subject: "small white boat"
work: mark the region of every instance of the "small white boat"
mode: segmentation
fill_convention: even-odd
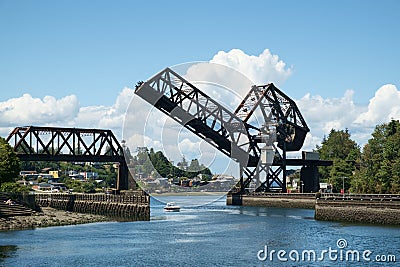
[[[175,202],[169,202],[169,204],[168,202],[164,208],[165,211],[169,211],[178,212],[180,211],[180,206],[176,205]]]

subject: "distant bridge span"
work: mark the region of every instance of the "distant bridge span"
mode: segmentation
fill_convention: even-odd
[[[12,145],[19,158],[23,161],[58,161],[81,162],[112,162],[119,163],[119,169],[116,188],[119,190],[124,190],[128,189],[128,177],[129,173],[124,154],[124,150],[114,135],[111,130],[97,129],[70,128],[50,127],[24,126],[26,127],[16,127],[9,135],[6,140]]]

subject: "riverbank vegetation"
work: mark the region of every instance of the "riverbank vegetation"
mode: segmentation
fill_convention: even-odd
[[[321,180],[332,184],[334,188],[338,191],[344,186],[345,191],[356,193],[400,194],[400,123],[397,119],[377,126],[372,134],[372,138],[367,142],[362,149],[356,142],[352,140],[348,130],[332,130],[327,137],[325,137],[321,145],[317,147],[316,151],[320,153],[320,158],[326,160],[333,160],[333,166],[320,168]]]
[[[150,176],[154,178],[167,177],[182,177],[193,178],[201,173],[204,176],[211,178],[211,170],[202,164],[201,165],[197,159],[193,159],[189,162],[183,157],[181,161],[176,164],[176,167],[171,161],[166,158],[164,154],[160,151],[155,152],[153,148],[148,149],[149,148],[144,147],[139,150],[137,155],[132,158],[132,165],[135,169],[135,173],[142,175],[144,177],[148,177]]]
[[[328,136],[324,137],[322,143],[316,147],[315,151],[319,152],[321,160],[333,160],[333,166],[320,168],[321,181],[332,184],[335,191],[340,191],[344,186],[345,192],[362,193],[379,193],[400,194],[400,123],[398,119],[376,126],[372,134],[372,138],[361,148],[352,138],[348,130],[331,130]],[[65,183],[66,187],[76,192],[94,192],[116,187],[117,170],[112,163],[95,166],[90,164],[61,162],[21,162],[5,139],[0,137],[0,192],[24,192],[27,188],[16,183],[19,178],[20,170],[26,171],[31,170],[39,173],[44,169],[58,170],[59,175],[58,183]],[[135,157],[130,156],[130,166],[134,168],[136,175],[155,178],[164,177],[186,177],[190,179],[201,174],[204,179],[210,179],[212,174],[210,169],[199,163],[196,158],[189,162],[184,158],[176,165],[167,159],[161,151],[156,152],[152,149],[142,148]],[[69,171],[78,172],[91,172],[97,174],[96,179],[91,178],[89,182],[70,178]],[[48,182],[43,178],[39,178],[38,182]]]

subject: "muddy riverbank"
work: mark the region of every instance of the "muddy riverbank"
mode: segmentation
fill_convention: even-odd
[[[32,229],[42,227],[72,225],[88,223],[101,222],[113,220],[110,217],[99,215],[70,212],[56,209],[48,207],[43,207],[41,212],[36,212],[29,216],[18,216],[12,217],[0,218],[0,231],[13,230],[17,230]]]

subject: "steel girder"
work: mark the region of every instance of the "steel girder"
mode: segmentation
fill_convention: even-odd
[[[251,131],[258,132],[258,129],[243,121],[233,113],[213,99],[201,91],[188,81],[172,70],[167,68],[162,71],[141,85],[136,89],[135,93],[161,111],[216,148],[227,156],[244,165],[256,166],[260,156],[259,148],[252,138]]]
[[[259,86],[253,86],[234,112],[240,118],[245,122],[256,123],[255,117],[259,114],[262,118],[261,122],[265,125],[270,125],[275,127],[276,135],[276,141],[280,151],[276,147],[274,162],[268,166],[259,162],[252,172],[248,172],[248,166],[240,166],[241,170],[241,190],[247,191],[251,182],[256,182],[254,191],[263,191],[280,190],[286,193],[286,151],[296,151],[300,150],[304,142],[306,134],[310,131],[295,102],[271,83],[270,84]],[[261,126],[260,129],[265,129]]]
[[[305,137],[309,130],[307,125],[295,102],[271,83],[270,84],[259,86],[253,86],[235,111],[235,114],[245,122],[249,122],[255,113],[259,111],[263,118],[263,123],[276,125],[278,147],[282,149],[286,146],[286,151],[299,151],[303,145]]]

